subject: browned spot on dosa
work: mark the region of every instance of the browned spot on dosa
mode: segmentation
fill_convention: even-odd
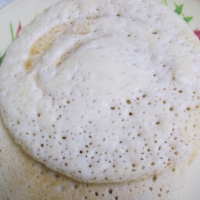
[[[32,47],[30,51],[30,55],[32,56],[43,53],[45,51],[49,48],[57,37],[65,34],[66,33],[68,28],[67,27],[64,23],[63,25],[60,25],[53,28],[47,33],[38,39]]]
[[[25,64],[25,69],[27,70],[31,70],[32,68],[32,64],[29,58],[25,61],[24,66]]]
[[[25,61],[24,66],[25,66],[25,70],[29,71],[32,70],[35,65],[40,59],[47,49],[49,49],[53,43],[59,36],[63,35],[67,32],[68,28],[67,25],[63,24],[58,26],[57,26],[48,31],[47,33],[42,36],[35,42],[30,50],[29,54],[29,58]]]

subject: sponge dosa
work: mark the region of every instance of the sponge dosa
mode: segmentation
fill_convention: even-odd
[[[198,147],[199,139],[199,80],[200,46],[198,40],[185,23],[167,9],[154,1],[141,1],[137,0],[125,1],[80,1],[63,1],[51,7],[47,12],[40,16],[30,25],[26,27],[10,47],[0,70],[0,102],[2,119],[15,141],[31,156],[51,169],[59,172],[75,180],[89,183],[112,183],[116,182],[127,184],[128,181],[135,181],[169,171],[174,167],[189,160]]]

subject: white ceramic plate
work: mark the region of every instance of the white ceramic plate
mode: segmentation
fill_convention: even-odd
[[[35,17],[46,9],[51,5],[59,1],[59,0],[15,0],[6,6],[1,9],[0,10],[0,63],[6,50],[11,41],[15,39],[16,36],[20,30],[22,28],[32,21]],[[186,21],[191,28],[200,39],[200,0],[156,0],[161,2],[167,6],[179,15],[182,19]],[[190,167],[190,171],[188,175],[186,187],[179,192],[184,193],[184,199],[180,200],[200,200],[200,152],[196,160]]]

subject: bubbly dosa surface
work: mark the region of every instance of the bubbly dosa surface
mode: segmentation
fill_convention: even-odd
[[[77,182],[67,177],[47,168],[43,165],[34,160],[23,151],[13,140],[0,119],[0,194],[0,200],[41,200],[45,199],[50,200],[100,200],[104,199],[109,200],[145,200],[149,199],[160,200],[171,200],[184,199],[177,193],[185,180],[184,174],[187,167],[187,163],[184,163],[180,166],[165,171],[165,173],[151,176],[145,179],[125,183],[101,184],[90,184]]]
[[[97,183],[124,182],[140,179],[163,171],[188,160],[196,149],[199,141],[200,71],[200,45],[198,40],[190,30],[186,24],[166,8],[154,1],[141,0],[121,1],[102,1],[98,0],[92,1],[62,1],[37,18],[33,23],[24,29],[8,50],[0,72],[0,98],[1,114],[5,124],[15,141],[21,145],[24,150],[36,160],[43,163],[48,167],[78,181]]]

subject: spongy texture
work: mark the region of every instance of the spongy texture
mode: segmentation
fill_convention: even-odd
[[[67,177],[47,168],[43,165],[34,160],[23,151],[12,139],[6,129],[2,124],[1,119],[0,120],[0,200],[34,200],[38,199],[57,200],[131,200],[145,200],[149,199],[158,200],[175,200],[180,199],[184,200],[177,191],[183,186],[182,184],[185,180],[184,174],[187,165],[183,164],[165,172],[164,174],[154,175],[142,180],[125,183],[105,184],[90,184],[77,182]]]
[[[43,163],[48,167],[78,181],[97,183],[126,182],[143,178],[161,172],[189,159],[192,154],[196,149],[199,138],[200,125],[199,121],[200,97],[200,46],[199,42],[187,25],[170,11],[155,1],[128,0],[124,1],[98,0],[65,0],[53,6],[22,31],[19,38],[15,40],[8,50],[3,64],[0,70],[0,98],[1,114],[5,124],[17,143],[21,145],[24,150],[35,159]]]

